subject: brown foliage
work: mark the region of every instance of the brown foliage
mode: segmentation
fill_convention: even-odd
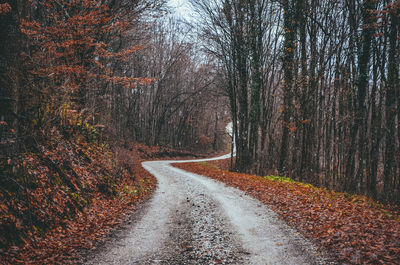
[[[209,162],[213,166],[201,165],[196,163],[176,164],[174,166],[219,180],[229,185],[242,190],[269,206],[283,219],[298,230],[305,236],[331,252],[340,263],[353,264],[400,264],[400,217],[398,209],[392,209],[388,206],[382,205],[364,196],[352,195],[332,191],[297,182],[279,182],[258,176],[229,172],[219,168],[220,162]],[[223,162],[226,167],[229,163]]]
[[[82,250],[95,248],[95,242],[100,241],[134,209],[139,202],[149,197],[156,184],[156,179],[141,167],[141,153],[133,148],[129,151],[119,149],[115,156],[108,148],[92,143],[87,143],[80,139],[73,141],[65,141],[60,136],[52,135],[53,142],[40,146],[41,151],[36,154],[24,154],[19,160],[8,162],[10,166],[25,174],[24,178],[31,179],[30,183],[14,178],[20,187],[13,190],[11,185],[2,185],[0,192],[0,240],[1,244],[0,255],[3,264],[69,264],[79,262],[79,256]],[[13,178],[10,172],[9,179]]]
[[[11,6],[7,3],[3,3],[1,4],[0,5],[0,15],[6,14],[11,11]]]

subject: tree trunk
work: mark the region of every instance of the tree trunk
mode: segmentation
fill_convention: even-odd
[[[292,98],[293,74],[294,56],[296,48],[295,44],[296,34],[296,25],[294,13],[294,6],[292,0],[283,0],[284,20],[284,28],[285,32],[284,37],[284,49],[283,62],[284,80],[283,89],[284,97],[282,109],[283,113],[282,128],[283,128],[281,142],[280,159],[279,166],[279,170],[281,174],[286,174],[288,169],[287,161],[289,142],[289,129],[291,125],[292,109]]]

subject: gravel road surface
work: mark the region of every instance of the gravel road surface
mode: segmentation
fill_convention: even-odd
[[[194,174],[172,167],[170,163],[175,161],[152,161],[143,163],[143,167],[158,179],[158,186],[152,198],[138,211],[132,216],[130,221],[107,243],[88,256],[88,265],[113,264],[123,265],[130,264],[326,264],[327,262],[311,243],[302,237],[278,218],[276,214],[257,200],[248,196],[243,192],[202,176]],[[197,160],[204,161],[209,159]]]

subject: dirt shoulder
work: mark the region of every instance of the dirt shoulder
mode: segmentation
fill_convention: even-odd
[[[229,164],[229,160],[198,163],[174,164],[176,167],[221,181],[228,185],[242,190],[269,206],[284,220],[290,225],[295,228],[304,236],[310,239],[333,256],[337,260],[341,263],[348,264],[400,264],[400,216],[397,210],[380,204],[362,196],[339,193],[278,177],[262,177],[230,172],[226,170]]]

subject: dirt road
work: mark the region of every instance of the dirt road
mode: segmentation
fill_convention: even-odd
[[[202,176],[186,172],[171,166],[169,161],[154,161],[143,163],[144,168],[158,178],[158,187],[152,199],[144,205],[132,218],[131,222],[111,240],[90,256],[89,264],[97,265],[102,264],[116,264],[120,265],[133,264],[322,264],[326,263],[323,257],[316,251],[314,246],[289,227],[279,220],[275,213],[256,200],[248,196],[243,192]]]

